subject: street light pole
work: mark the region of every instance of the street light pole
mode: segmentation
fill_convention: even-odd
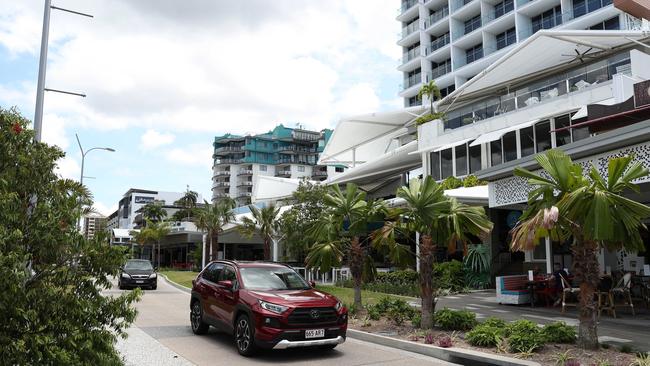
[[[62,11],[86,17],[93,18],[93,16],[91,15],[62,8],[51,5],[51,0],[44,0],[44,14],[43,23],[38,75],[35,110],[34,117],[34,125],[35,141],[40,142],[42,133],[43,106],[44,102],[44,92],[48,91],[74,95],[84,97],[86,94],[67,92],[61,90],[45,88],[49,32],[51,9]]]

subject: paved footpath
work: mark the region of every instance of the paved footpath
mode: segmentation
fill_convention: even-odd
[[[128,365],[227,365],[231,366],[272,364],[353,366],[360,365],[411,366],[430,365],[450,365],[449,363],[425,356],[348,338],[345,343],[330,351],[318,351],[311,349],[281,350],[264,352],[254,358],[245,358],[238,354],[230,336],[211,330],[209,334],[204,336],[197,336],[192,333],[189,323],[189,294],[170,285],[161,277],[158,284],[158,289],[154,291],[146,291],[137,306],[139,313],[134,326],[129,331],[130,336],[127,340],[119,342],[118,346]],[[115,287],[106,294],[117,294],[122,292]]]

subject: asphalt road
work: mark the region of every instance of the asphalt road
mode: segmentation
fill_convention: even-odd
[[[159,278],[158,289],[154,291],[144,291],[144,295],[137,305],[139,313],[135,323],[137,333],[145,333],[170,350],[196,365],[226,365],[230,366],[274,364],[305,365],[334,365],[338,366],[369,365],[401,366],[438,365],[449,365],[451,364],[425,356],[348,338],[346,342],[333,350],[325,351],[310,349],[303,349],[268,351],[263,352],[254,358],[246,358],[239,355],[230,336],[211,329],[209,334],[202,336],[193,335],[189,323],[189,303],[190,295],[168,284],[163,278]],[[137,356],[144,360],[155,359],[155,355],[146,355],[151,349],[142,349],[142,354]],[[138,337],[130,337],[124,343],[136,342]],[[122,292],[115,287],[106,294]],[[139,352],[140,346],[132,344],[130,348]]]

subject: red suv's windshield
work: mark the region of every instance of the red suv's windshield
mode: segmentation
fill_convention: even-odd
[[[240,271],[244,287],[248,289],[257,290],[288,290],[309,289],[310,287],[302,278],[300,275],[290,268],[256,267],[242,267]]]

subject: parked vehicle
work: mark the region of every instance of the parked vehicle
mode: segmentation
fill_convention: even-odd
[[[136,287],[147,288],[155,291],[157,287],[157,273],[149,260],[132,259],[127,261],[120,271],[118,282],[119,289],[132,288]]]
[[[196,334],[206,334],[210,325],[233,335],[239,353],[245,356],[253,355],[258,348],[279,349],[314,346],[323,349],[332,349],[345,341],[347,328],[348,316],[347,310],[337,298],[314,288],[289,266],[277,263],[263,262],[242,262],[219,260],[210,263],[197,277],[193,282],[190,306],[190,316],[192,331]]]

